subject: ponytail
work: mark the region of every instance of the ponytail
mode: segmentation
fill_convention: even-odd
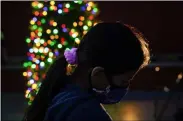
[[[51,66],[46,74],[46,77],[42,80],[42,84],[39,91],[31,105],[28,109],[28,110],[25,114],[23,121],[43,121],[45,116],[46,111],[54,96],[56,96],[60,91],[60,89],[64,87],[69,80],[68,76],[66,74],[66,67],[67,63],[65,57],[63,56],[55,60],[55,61]]]

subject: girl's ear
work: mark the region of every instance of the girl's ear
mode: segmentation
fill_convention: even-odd
[[[93,68],[92,72],[91,73],[91,81],[93,88],[100,89],[101,90],[106,89],[106,88],[109,84],[105,74],[104,72],[104,68],[102,67],[96,66],[98,67]]]

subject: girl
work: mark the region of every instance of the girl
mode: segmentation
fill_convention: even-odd
[[[134,28],[130,26],[122,24],[118,22],[119,23],[100,23],[93,27],[83,38],[78,48],[74,48],[65,51],[64,56],[59,57],[52,65],[48,71],[46,77],[43,81],[42,85],[38,93],[29,109],[25,115],[24,120],[31,121],[98,121],[110,121],[112,120],[100,104],[112,104],[120,102],[127,92],[131,81],[137,72],[148,64],[150,59],[149,54],[148,46],[144,38],[141,33]]]

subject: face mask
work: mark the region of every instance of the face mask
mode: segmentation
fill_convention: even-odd
[[[96,96],[102,104],[114,104],[120,102],[125,95],[126,95],[128,91],[128,87],[127,89],[117,88],[118,87],[111,88],[113,87],[109,86],[105,89],[107,90],[98,90],[94,88],[93,89],[94,92]]]
[[[110,85],[104,90],[99,90],[92,87],[91,78],[90,79],[91,75],[89,78],[90,82],[89,80],[90,84],[90,88],[96,97],[100,102],[100,103],[105,104],[114,104],[120,102],[125,95],[127,94],[128,90],[128,88],[124,88],[115,86],[110,82],[112,82],[110,77],[109,79],[108,77],[108,79],[110,83]]]

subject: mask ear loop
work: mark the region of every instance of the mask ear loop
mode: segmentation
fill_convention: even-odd
[[[88,72],[88,76],[89,88],[89,92],[92,92],[92,87],[93,89],[92,83],[91,76],[93,68],[90,68]]]

